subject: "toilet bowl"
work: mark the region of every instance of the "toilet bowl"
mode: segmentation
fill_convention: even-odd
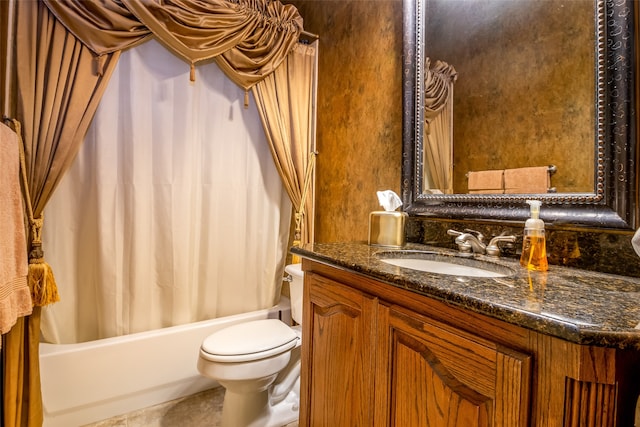
[[[292,327],[277,319],[265,319],[241,323],[221,330],[207,337],[201,345],[197,366],[201,375],[215,380],[225,388],[222,417],[222,425],[226,427],[279,427],[298,420],[301,330],[300,325]],[[289,274],[292,316],[299,325],[302,320],[302,290],[303,274],[299,263],[285,266],[285,271]]]

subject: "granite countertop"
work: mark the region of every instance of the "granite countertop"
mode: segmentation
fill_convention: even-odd
[[[418,244],[409,244],[400,250],[371,246],[363,242],[312,244],[301,248],[292,248],[292,252],[306,258],[343,268],[407,290],[545,334],[557,337],[576,343],[624,349],[629,347],[640,351],[640,279],[551,265],[547,273],[531,272],[520,266],[517,260],[476,255],[467,259],[458,257],[455,251]],[[382,252],[385,257],[402,256],[400,251],[407,251],[436,252],[444,259],[455,257],[456,262],[471,265],[480,261],[492,263],[492,269],[504,273],[504,277],[489,278],[465,277],[432,273],[403,268],[380,261]]]

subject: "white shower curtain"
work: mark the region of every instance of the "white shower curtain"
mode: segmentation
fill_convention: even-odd
[[[43,238],[46,255],[56,274],[61,301],[43,310],[42,330],[45,341],[60,343],[78,342],[126,334],[265,308],[273,305],[279,295],[289,233],[291,204],[275,167],[253,98],[247,108],[243,107],[245,92],[225,77],[213,62],[198,66],[195,83],[189,82],[189,67],[153,40],[123,53],[78,156],[44,211],[47,223]]]

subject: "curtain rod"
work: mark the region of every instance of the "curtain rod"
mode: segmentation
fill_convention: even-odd
[[[303,30],[302,30],[300,34],[300,38],[306,38],[311,40],[309,41],[315,41],[319,39],[319,35]]]

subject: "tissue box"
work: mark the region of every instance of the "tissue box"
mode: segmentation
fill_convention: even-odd
[[[370,213],[369,220],[369,245],[391,247],[399,248],[405,246],[405,221],[407,214],[403,212],[393,211],[375,211]]]

